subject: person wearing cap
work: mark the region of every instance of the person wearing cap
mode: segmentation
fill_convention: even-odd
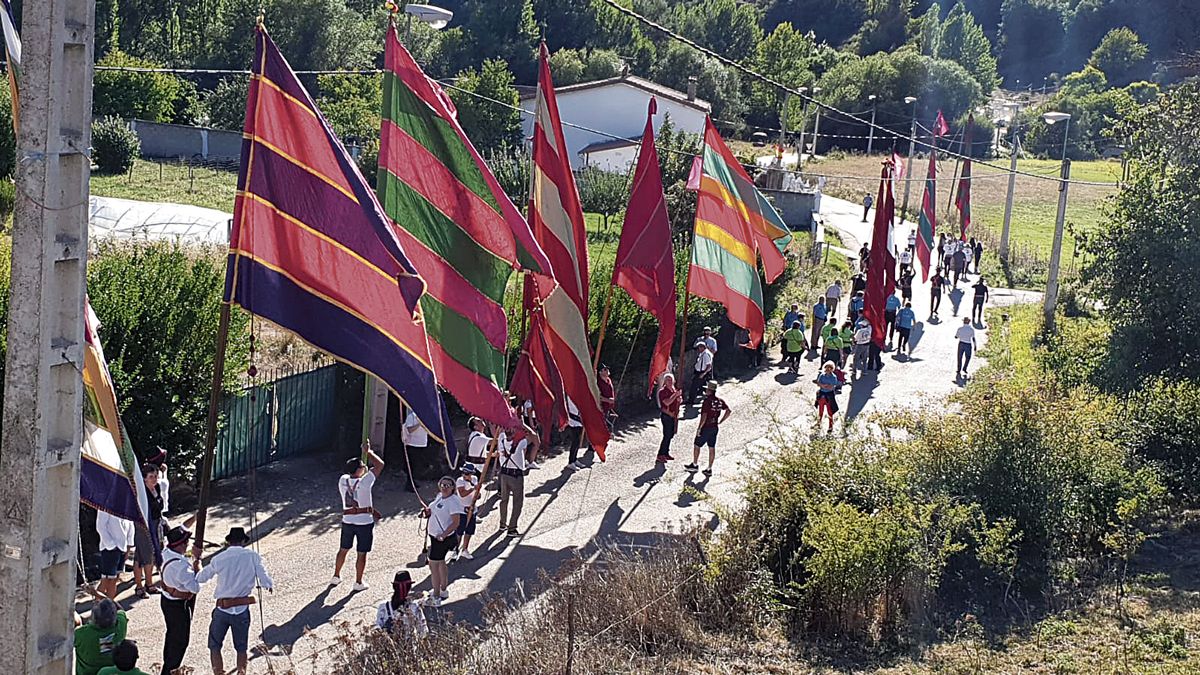
[[[465,511],[464,517],[460,519],[456,532],[460,542],[458,550],[450,552],[448,559],[452,561],[456,559],[473,560],[473,555],[468,551],[471,538],[476,533],[476,520],[475,503],[479,495],[480,482],[479,471],[473,464],[464,464],[461,470],[461,474],[455,483],[455,490]],[[507,446],[507,437],[504,442]]]
[[[170,675],[181,666],[190,642],[192,620],[196,595],[200,590],[195,571],[185,556],[191,532],[180,526],[169,528],[166,533],[167,545],[163,553],[164,562],[160,572],[161,584],[160,606],[166,628],[164,642],[162,675]]]
[[[696,342],[695,347],[697,351],[693,377],[688,393],[687,406],[693,405],[697,396],[710,381],[712,376],[714,358],[705,341],[701,339]]]
[[[849,302],[850,320],[853,322],[857,322],[864,310],[865,304],[865,292],[860,290],[856,292]]]
[[[663,434],[658,451],[656,462],[663,463],[674,459],[670,453],[670,444],[677,431],[680,406],[683,396],[682,392],[675,386],[675,378],[670,372],[663,374],[662,385],[658,392],[657,397],[663,428]]]
[[[371,448],[369,439],[363,441],[362,453],[370,462],[369,470],[361,456],[347,461],[350,473],[344,474],[339,478],[338,489],[342,504],[340,547],[335,559],[335,571],[328,585],[335,586],[341,583],[341,572],[351,547],[356,545],[357,553],[353,591],[362,591],[368,589],[363,580],[368,554],[372,549],[374,525],[379,518],[379,512],[373,508],[373,487],[384,466],[384,462]]]
[[[965,379],[967,375],[967,369],[976,346],[975,330],[971,324],[971,319],[967,317],[963,317],[962,324],[956,331],[956,338],[958,342],[956,375],[956,379]]]
[[[703,334],[700,339],[706,344],[710,352],[715,356],[718,351],[718,346],[717,341],[714,335],[713,336],[714,330],[710,325],[703,328]]]
[[[873,330],[869,322],[864,319],[856,323],[853,340],[854,346],[854,355],[853,368],[851,373],[855,378],[860,370],[865,372],[871,368],[871,350]]]
[[[977,282],[973,285],[974,293],[973,304],[971,318],[981,326],[983,325],[984,308],[989,295],[989,289],[982,275]]]
[[[217,582],[214,594],[216,601],[212,614],[207,640],[213,672],[217,674],[225,673],[222,650],[226,635],[231,633],[236,654],[238,674],[247,673],[249,632],[251,617],[248,606],[256,602],[253,592],[257,586],[272,591],[274,583],[264,568],[259,554],[247,548],[250,538],[243,527],[232,527],[225,538],[226,548],[215,556],[196,576],[196,581],[202,585],[216,577]]]
[[[687,471],[693,472],[697,470],[700,451],[703,446],[707,445],[709,449],[708,466],[703,472],[705,476],[711,477],[715,456],[715,448],[719,425],[725,422],[731,414],[731,410],[725,402],[716,396],[717,383],[711,381],[706,384],[706,394],[701,406],[699,428],[694,440],[693,461],[684,467]]]
[[[113,664],[100,669],[96,675],[149,675],[137,667],[137,661],[139,657],[139,651],[135,641],[127,639],[116,645],[112,651],[112,658]]]
[[[460,521],[465,517],[465,509],[455,489],[455,480],[449,476],[443,476],[438,482],[439,493],[422,512],[422,517],[427,518],[427,533],[430,538],[428,560],[432,590],[425,604],[436,607],[440,606],[443,600],[448,599],[448,576],[447,555],[456,548],[458,541],[457,532]]]
[[[411,590],[413,585],[411,575],[406,569],[396,572],[392,585],[393,594],[378,607],[375,625],[397,639],[410,638],[426,638],[429,633],[426,618],[420,606],[412,600]]]
[[[113,649],[125,640],[128,624],[126,615],[111,598],[103,598],[93,607],[89,621],[74,630],[75,675],[97,675],[101,668],[113,665]],[[16,611],[11,608],[6,608],[7,611]]]
[[[489,456],[494,453],[495,441],[488,433],[487,425],[481,418],[471,417],[468,422],[469,431],[466,456],[463,462],[475,465],[477,470],[482,470]]]

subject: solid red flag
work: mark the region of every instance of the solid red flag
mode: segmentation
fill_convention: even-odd
[[[562,429],[567,422],[566,397],[562,377],[551,356],[546,342],[544,316],[540,310],[532,310],[529,315],[529,330],[509,387],[511,392],[531,402],[536,416],[539,421],[543,442],[549,442],[550,431]]]
[[[659,333],[650,362],[649,391],[653,391],[655,378],[667,369],[676,322],[676,288],[670,224],[654,137],[653,118],[657,107],[656,100],[651,98],[648,114],[613,272],[613,284],[626,290],[634,301],[659,321]]]
[[[949,127],[945,119],[941,110],[938,110],[937,118],[932,131],[935,138],[939,138],[949,133]]]
[[[579,409],[586,437],[603,462],[610,434],[600,404],[600,396],[592,363],[587,331],[589,281],[585,224],[556,102],[546,46],[541,49],[533,138],[531,194],[529,220],[539,244],[549,259],[553,277],[534,274],[536,302],[545,314],[545,339],[551,355],[562,376],[565,392]]]
[[[892,251],[892,222],[895,208],[891,176],[892,167],[890,162],[885,162],[881,175],[881,179],[876,203],[878,207],[876,212],[865,296],[864,313],[872,327],[872,339],[881,350],[885,341],[885,306],[887,297],[894,294],[896,261]]]
[[[960,215],[960,239],[967,240],[967,231],[971,223],[971,211],[970,202],[971,198],[972,164],[971,156],[972,148],[973,113],[968,118],[963,143],[963,153],[965,157],[962,164],[962,169],[955,203]]]

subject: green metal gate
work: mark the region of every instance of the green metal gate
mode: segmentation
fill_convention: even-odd
[[[328,365],[304,372],[284,368],[275,372],[268,383],[247,388],[222,401],[222,422],[214,457],[213,479],[218,479],[245,474],[252,467],[259,467],[280,459],[304,454],[331,444],[336,429],[335,416],[336,365]]]

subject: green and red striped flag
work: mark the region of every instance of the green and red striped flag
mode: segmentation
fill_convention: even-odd
[[[439,384],[455,397],[465,410],[490,422],[512,427],[517,419],[504,393],[507,322],[502,300],[512,272],[519,270],[550,275],[550,264],[529,227],[460,127],[452,102],[435,82],[426,76],[399,41],[394,24],[388,30],[385,53],[384,100],[377,190],[386,214],[390,217],[405,251],[428,287],[421,303],[430,344],[431,359]]]
[[[922,281],[928,281],[931,265],[931,255],[934,244],[934,235],[937,229],[936,208],[936,173],[937,169],[936,148],[932,148],[924,193],[922,199],[922,205],[918,220],[917,255],[922,267]]]

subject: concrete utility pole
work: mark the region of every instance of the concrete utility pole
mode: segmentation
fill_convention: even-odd
[[[46,675],[73,674],[73,614],[78,546],[79,462],[82,433],[82,363],[84,284],[86,266],[90,128],[92,84],[94,0],[41,0],[24,3],[20,125],[18,138],[12,273],[2,437],[0,444],[0,608],[0,633],[8,638],[0,656],[0,672]]]
[[[811,157],[816,158],[818,152],[819,136],[819,129],[821,117],[821,107],[817,101],[816,102],[816,97],[821,91],[821,87],[814,87],[812,90],[814,102],[818,103],[816,113],[814,126],[812,150]]]
[[[872,107],[871,123],[869,129],[867,152],[867,156],[873,154],[873,146],[877,107],[877,96],[873,94],[868,97]]]
[[[1018,167],[1019,149],[1019,138],[1014,127],[1013,135],[1011,143],[1011,155],[1007,197],[1000,243],[999,258],[1004,262],[1008,262],[1010,229],[1015,196],[1016,171]]]
[[[1055,314],[1059,289],[1059,272],[1070,176],[1070,160],[1067,156],[1071,115],[1067,113],[1051,111],[1043,114],[1041,119],[1050,125],[1065,121],[1059,203],[1051,255],[1048,268],[1047,288],[1044,299],[1044,318],[1046,330],[1053,331],[1055,324]]]
[[[913,110],[910,135],[910,146],[907,161],[907,169],[904,184],[904,195],[901,210],[901,217],[904,218],[908,210],[913,168],[913,162],[915,151],[915,142],[917,131],[916,103],[919,99],[910,96],[905,98],[905,103],[913,105]]]

